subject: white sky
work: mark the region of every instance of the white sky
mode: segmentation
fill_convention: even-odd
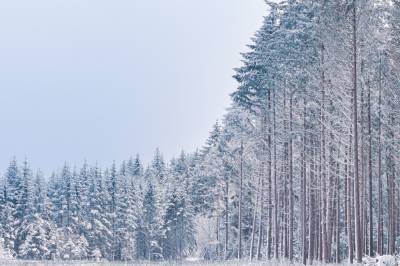
[[[244,52],[251,37],[260,26],[267,9],[263,0],[116,0],[17,0],[2,2],[0,8],[0,172],[4,171],[14,154],[21,162],[26,155],[34,168],[41,168],[47,173],[62,166],[65,160],[80,165],[85,157],[89,163],[99,162],[102,167],[109,166],[114,159],[119,162],[139,152],[147,162],[151,159],[156,147],[160,147],[166,158],[170,158],[182,149],[192,151],[203,144],[213,123],[222,116],[230,101],[229,95],[235,88],[232,68],[240,66],[240,52]]]

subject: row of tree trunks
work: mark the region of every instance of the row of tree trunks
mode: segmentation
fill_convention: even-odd
[[[351,100],[351,125],[349,129],[347,141],[336,137],[333,131],[334,123],[329,114],[335,106],[328,93],[329,82],[326,78],[325,67],[325,45],[321,43],[321,71],[319,117],[308,117],[307,103],[309,99],[304,96],[299,100],[296,96],[296,91],[288,85],[283,92],[283,98],[277,100],[275,89],[271,88],[268,92],[268,103],[262,118],[262,133],[264,161],[258,183],[258,192],[253,205],[252,232],[250,248],[250,257],[260,259],[265,255],[267,259],[284,257],[293,262],[295,241],[293,232],[298,228],[301,238],[298,243],[301,249],[301,260],[303,264],[312,263],[317,260],[327,263],[339,263],[347,256],[349,263],[360,263],[364,254],[372,255],[388,253],[393,255],[396,251],[396,238],[400,225],[397,221],[400,214],[397,204],[398,195],[396,185],[396,166],[390,147],[394,147],[395,137],[393,132],[388,132],[392,143],[387,150],[382,150],[381,106],[382,102],[382,69],[379,70],[378,87],[378,120],[377,131],[373,131],[372,110],[372,97],[370,80],[358,83],[360,78],[358,71],[357,0],[353,0],[351,8],[351,50],[352,58],[350,66],[352,81],[349,93]],[[239,232],[238,259],[242,258],[242,222],[243,153],[241,153],[240,173]],[[315,118],[319,120],[319,133],[311,132],[307,123]],[[301,149],[299,155],[299,164],[300,174],[295,173],[294,146]],[[387,235],[384,235],[384,224],[383,209],[387,202],[388,218]],[[385,168],[391,170],[386,173],[386,184],[382,180],[382,153],[384,153]],[[277,104],[281,105],[283,120],[282,125],[277,125]],[[282,127],[285,134],[280,140],[276,134],[277,127]],[[300,208],[299,221],[295,223],[295,203]],[[300,139],[294,139],[295,133],[300,127],[302,134]],[[299,197],[295,195],[294,184],[300,184]],[[377,193],[374,199],[374,177],[377,181]],[[367,76],[363,68],[364,62],[361,62],[361,77]],[[387,190],[387,201],[383,197],[384,185]],[[299,108],[303,108],[303,114],[294,113]],[[344,233],[348,241],[341,241]],[[391,122],[394,127],[394,113]],[[281,154],[278,159],[277,148]],[[375,140],[377,149],[373,149]],[[375,201],[377,209],[375,213],[374,206]],[[346,248],[347,254],[341,252]]]

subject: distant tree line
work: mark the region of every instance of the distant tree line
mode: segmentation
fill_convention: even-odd
[[[167,169],[161,154],[157,151],[152,164],[144,170],[139,157],[122,163],[118,168],[115,163],[108,169],[102,170],[97,166],[90,166],[85,162],[81,168],[71,167],[66,164],[62,169],[45,180],[40,171],[34,175],[26,160],[21,166],[17,164],[16,160],[12,160],[3,178],[0,198],[1,224],[0,230],[4,247],[8,253],[19,259],[43,260],[56,259],[71,260],[102,259],[123,261],[140,260],[158,260],[162,259],[175,260],[184,258],[192,253],[196,246],[194,238],[194,211],[190,195],[193,188],[187,180],[187,176],[192,169],[193,158],[182,153],[179,159],[173,160]]]

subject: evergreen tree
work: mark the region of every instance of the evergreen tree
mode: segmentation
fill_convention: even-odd
[[[10,163],[5,176],[4,196],[3,225],[3,232],[4,246],[13,256],[16,255],[16,248],[19,244],[17,240],[17,231],[20,227],[22,218],[21,215],[21,208],[19,208],[19,202],[23,188],[23,183],[17,163],[14,158]]]

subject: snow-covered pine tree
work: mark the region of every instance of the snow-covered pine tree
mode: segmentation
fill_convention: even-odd
[[[125,162],[122,162],[121,168],[117,177],[116,192],[116,211],[117,215],[116,220],[116,231],[117,239],[115,259],[125,261],[133,260],[134,256],[135,232],[135,218],[133,214],[133,210],[134,206],[131,197],[131,188],[128,175],[127,168]]]
[[[101,171],[97,165],[89,170],[89,176],[88,205],[88,228],[86,233],[89,246],[88,247],[88,255],[90,259],[99,260],[103,258],[107,258],[109,248],[110,248],[109,244],[111,237],[111,233],[109,229],[109,222],[104,214],[104,210],[106,206],[104,203],[106,197],[104,193],[104,189]]]
[[[193,191],[189,174],[189,164],[187,155],[182,151],[180,156],[177,160],[173,160],[170,165],[171,169],[168,178],[168,189],[166,192],[166,210],[163,216],[163,228],[165,232],[165,236],[163,242],[163,253],[164,259],[175,260],[180,259],[180,260],[192,254],[196,247],[195,236],[195,227],[194,220],[195,216],[194,209],[191,203],[191,196],[190,192]]]
[[[142,217],[140,223],[140,228],[139,237],[142,242],[143,240],[144,246],[139,257],[149,260],[157,260],[162,259],[162,249],[161,242],[162,244],[163,235],[162,228],[161,211],[159,207],[159,202],[157,193],[155,187],[155,183],[154,179],[147,175],[146,182],[147,182],[143,199],[142,212]]]
[[[58,239],[57,247],[61,258],[70,260],[83,259],[87,258],[88,254],[88,243],[85,237],[81,232],[82,225],[82,221],[79,216],[80,216],[79,195],[77,183],[80,176],[75,168],[71,174],[69,166],[65,164],[61,172],[60,178],[62,183],[61,191],[62,215],[62,227],[58,229],[57,241]]]
[[[35,212],[36,214],[34,203],[34,188],[33,177],[32,172],[28,165],[27,159],[25,159],[22,169],[21,178],[22,186],[22,190],[20,193],[20,197],[17,204],[17,212],[20,219],[20,224],[16,232],[15,250],[19,257],[27,257],[23,256],[28,252],[26,249],[25,241],[30,241],[31,235],[35,233],[29,226],[35,223]]]
[[[5,175],[4,196],[4,208],[2,217],[3,229],[3,236],[5,249],[13,256],[16,256],[17,250],[14,248],[18,247],[19,243],[16,243],[18,230],[21,224],[22,217],[20,216],[21,208],[18,209],[19,202],[23,188],[23,182],[18,165],[16,159],[12,159]]]

